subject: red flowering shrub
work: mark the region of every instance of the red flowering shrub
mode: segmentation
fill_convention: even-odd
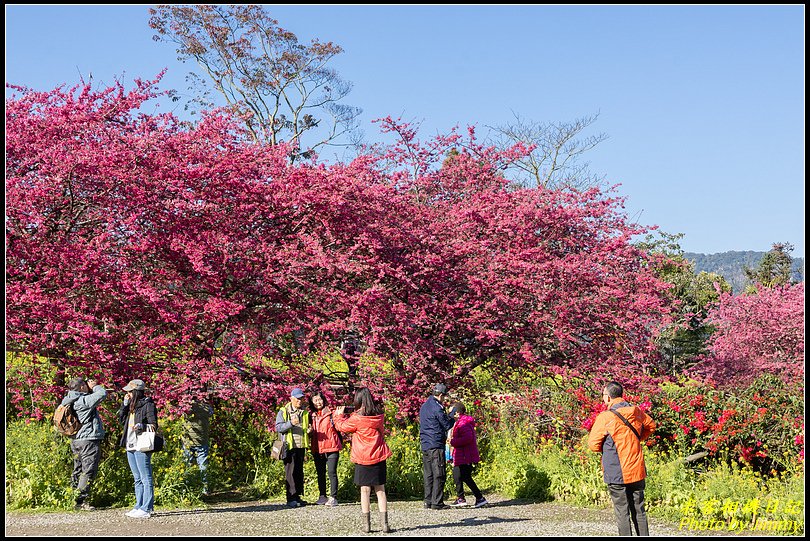
[[[757,471],[768,474],[785,470],[804,460],[804,415],[803,388],[787,384],[777,378],[766,376],[739,390],[719,390],[697,382],[681,384],[662,382],[641,394],[625,391],[625,399],[648,412],[657,423],[657,430],[646,442],[647,447],[682,458],[701,451],[709,452],[708,460],[746,462]],[[601,396],[601,387],[589,387],[569,381],[567,385],[557,379],[557,385],[547,383],[541,386],[527,387],[510,395],[496,395],[487,400],[476,400],[473,415],[478,417],[485,430],[529,430],[539,440],[550,441],[573,452],[592,426],[596,416],[605,409]]]

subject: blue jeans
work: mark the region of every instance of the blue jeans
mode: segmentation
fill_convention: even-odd
[[[136,502],[135,509],[139,509],[149,513],[153,512],[154,500],[154,491],[151,461],[151,452],[128,451],[127,456],[129,465],[134,478]]]
[[[196,460],[201,476],[204,492],[208,492],[208,487],[207,468],[209,457],[209,445],[196,445],[198,446],[183,447],[183,455],[186,463],[191,464]]]

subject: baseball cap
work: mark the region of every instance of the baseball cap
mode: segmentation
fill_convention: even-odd
[[[124,391],[141,390],[145,389],[145,382],[139,379],[134,379],[129,382],[123,389]]]

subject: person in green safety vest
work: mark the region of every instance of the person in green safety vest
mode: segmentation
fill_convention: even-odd
[[[310,446],[311,425],[309,411],[305,409],[305,393],[299,388],[294,388],[291,393],[290,401],[277,413],[275,428],[277,433],[284,435],[287,446],[287,453],[283,461],[285,472],[286,498],[288,507],[294,508],[306,506],[307,502],[303,500],[304,481],[303,466],[305,452]]]

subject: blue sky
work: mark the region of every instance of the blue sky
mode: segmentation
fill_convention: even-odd
[[[627,197],[626,210],[630,218],[670,233],[685,233],[680,245],[685,251],[713,253],[731,250],[768,250],[773,242],[792,242],[795,257],[804,257],[805,102],[804,43],[805,6],[305,6],[268,6],[269,13],[302,40],[333,41],[346,50],[332,64],[354,87],[345,102],[362,108],[361,127],[370,141],[378,135],[370,120],[389,115],[422,122],[423,137],[457,126],[476,125],[482,135],[486,126],[510,122],[513,112],[535,121],[560,122],[600,113],[588,136],[600,132],[610,137],[586,155],[592,171],[620,185],[619,194]],[[161,87],[185,90],[184,75],[194,67],[179,63],[172,45],[152,41],[147,5],[109,6],[6,6],[6,82],[48,91],[61,83],[75,84],[92,72],[94,83],[112,83],[117,76],[129,85],[134,77],[151,78],[165,67],[169,68]]]

